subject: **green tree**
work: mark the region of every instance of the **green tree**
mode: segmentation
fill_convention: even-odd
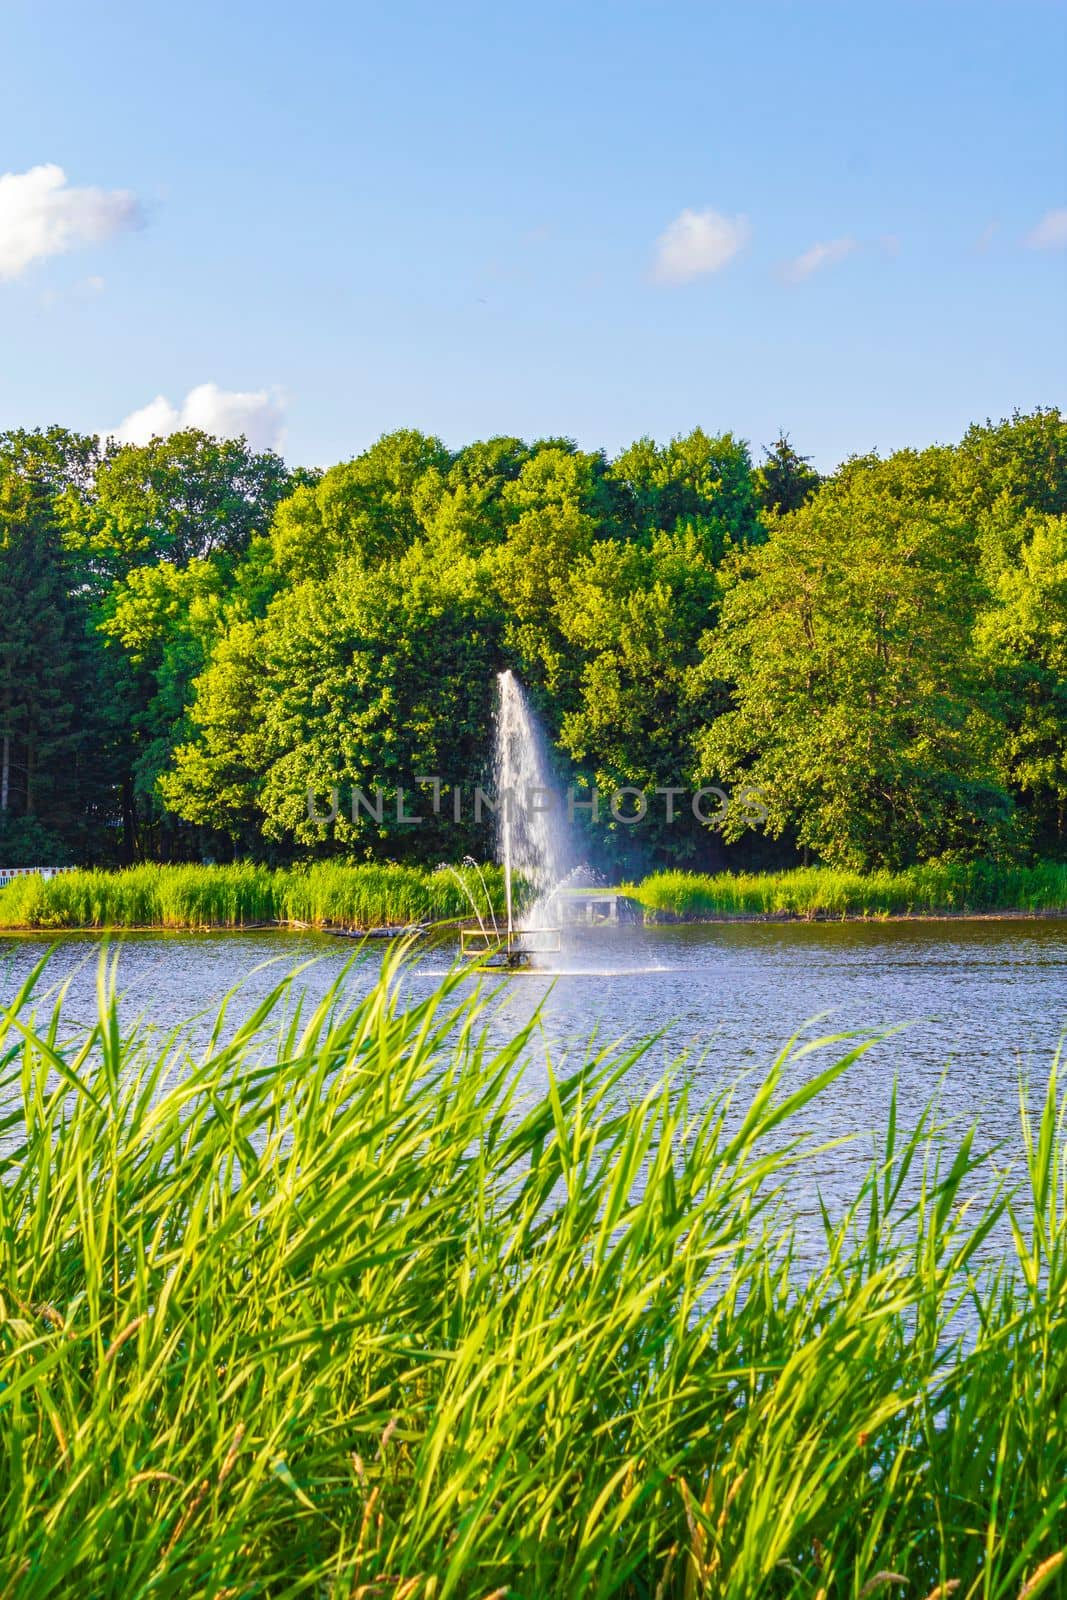
[[[72,594],[66,554],[49,484],[39,476],[10,470],[0,474],[0,848],[7,859],[29,852],[45,862],[66,856],[83,842],[89,809],[101,804],[101,780],[93,738],[93,661],[85,621]]]
[[[886,492],[878,465],[858,467],[799,511],[771,523],[768,544],[748,551],[735,567],[703,672],[731,686],[731,709],[711,724],[700,742],[700,772],[709,780],[745,781],[759,788],[769,809],[768,829],[775,837],[790,829],[827,864],[855,867],[896,866],[933,857],[997,854],[1013,847],[1012,803],[1004,785],[1000,745],[1004,731],[970,645],[980,593],[974,530],[956,511]],[[737,837],[746,825],[739,810],[727,818],[726,837]]]
[[[1067,517],[1030,513],[1024,524],[1022,543],[1013,560],[1003,563],[992,578],[993,600],[977,621],[976,638],[980,661],[989,665],[1002,692],[1007,726],[1005,753],[1012,787],[1019,793],[1029,815],[1034,845],[1042,854],[1067,855]]]
[[[5,697],[7,822],[36,846],[104,860],[123,853],[190,854],[223,832],[235,848],[283,853],[335,848],[452,855],[460,836],[359,819],[323,830],[306,819],[306,787],[326,773],[398,786],[426,771],[473,785],[487,752],[494,670],[515,665],[542,709],[561,756],[608,786],[664,787],[701,778],[759,782],[769,797],[772,831],[836,861],[864,864],[1017,849],[1064,853],[1063,519],[1067,516],[1067,423],[1050,408],[972,427],[958,445],[852,458],[823,484],[783,435],[755,471],[743,440],[697,429],[662,446],[642,438],[611,462],[565,438],[480,440],[455,452],[418,430],[398,430],[324,475],[289,471],[276,455],[189,431],[130,448],[55,428],[0,433],[4,518],[0,652]],[[695,859],[710,843],[694,825],[624,834],[610,825],[598,838],[617,855],[639,838],[661,859]]]
[[[96,435],[80,435],[58,425],[44,429],[15,429],[0,433],[0,474],[16,473],[31,476],[55,499],[71,492],[85,500],[93,495],[97,471],[101,464],[113,455],[116,447],[109,441],[105,443]]]
[[[781,515],[801,508],[818,490],[821,480],[819,474],[809,466],[810,458],[800,455],[790,443],[787,435],[783,433],[770,448],[764,450],[764,461],[755,471],[753,477],[755,495],[761,510]]]
[[[120,798],[124,853],[186,854],[196,843],[163,812],[156,782],[185,731],[184,717],[191,681],[205,664],[212,639],[221,631],[227,598],[238,582],[237,573],[262,568],[267,529],[279,501],[309,475],[290,472],[274,452],[253,452],[244,439],[219,440],[196,430],[186,430],[139,447],[110,448],[97,463],[92,488],[64,501],[68,541],[92,604],[94,625],[105,642],[110,691],[103,714]]]
[[[703,538],[700,526],[657,535],[651,542],[599,541],[575,570],[559,605],[560,626],[567,642],[579,652],[582,664],[577,701],[563,718],[559,742],[605,797],[620,787],[636,787],[648,795],[651,809],[639,830],[602,816],[600,835],[616,858],[632,866],[638,858],[686,861],[699,852],[702,835],[689,809],[672,803],[673,819],[667,822],[667,804],[653,790],[687,785],[695,767],[694,742],[719,705],[715,686],[705,683],[696,671],[708,629],[713,625],[720,597],[717,540]]]
[[[548,694],[556,704],[567,705],[573,700],[576,657],[562,630],[559,614],[578,562],[593,548],[597,524],[573,502],[525,510],[511,527],[506,540],[496,553],[490,570],[505,616],[504,647],[508,660],[516,666],[529,685]]]
[[[452,458],[440,440],[412,430],[399,430],[381,437],[371,448],[352,460],[329,469],[317,483],[300,487],[279,507],[271,530],[276,563],[288,584],[326,576],[340,561],[356,556],[366,567],[397,557],[420,537]]]
[[[180,567],[193,560],[224,554],[232,558],[242,554],[255,536],[265,534],[276,507],[293,488],[294,478],[274,451],[254,452],[243,438],[224,441],[190,428],[139,446],[126,446],[103,458],[96,472],[94,501],[82,531],[83,547],[114,576],[122,576],[132,566],[166,560]]]
[[[500,541],[504,537],[511,512],[504,494],[536,452],[516,437],[495,437],[488,440],[475,442],[456,453],[446,471],[433,464],[419,481],[414,499],[426,531],[456,529],[469,549]]]
[[[609,480],[619,493],[619,524],[635,535],[648,535],[710,518],[720,526],[725,540],[739,544],[761,539],[748,445],[730,433],[712,437],[698,427],[686,436],[678,436],[662,447],[644,437],[614,459],[609,470]]]
[[[1014,412],[1009,419],[970,426],[957,449],[945,453],[949,476],[948,495],[959,508],[975,514],[991,509],[1004,496],[1018,507],[1053,515],[1067,514],[1067,420],[1057,408],[1040,408],[1031,413]]]
[[[155,821],[157,777],[168,767],[175,744],[186,735],[185,717],[193,679],[204,669],[213,643],[225,626],[227,596],[231,588],[231,574],[217,562],[193,558],[181,568],[168,561],[132,569],[125,583],[115,590],[100,628],[114,651],[121,651],[137,688],[127,711],[133,778],[143,818]]]
[[[431,861],[486,847],[489,826],[475,827],[471,810],[474,786],[485,776],[499,646],[475,561],[442,567],[431,548],[420,543],[399,560],[371,571],[352,557],[323,580],[305,582],[279,596],[262,622],[232,630],[197,683],[191,721],[196,736],[177,748],[172,773],[161,780],[162,791],[179,815],[241,836],[255,807],[263,834],[285,849],[319,850],[356,849],[366,855],[406,854]],[[432,791],[415,792],[420,776],[467,789],[460,826],[453,825],[450,795],[442,795],[439,815],[432,811]],[[323,798],[335,787],[340,791],[340,813],[326,826],[309,816],[308,792]],[[380,822],[360,807],[352,818],[351,791],[360,787],[372,801],[379,786],[386,796]],[[418,825],[398,820],[397,795],[407,790],[406,813],[424,816]]]
[[[612,496],[605,483],[606,466],[602,455],[578,452],[569,442],[546,441],[536,446],[516,477],[503,488],[502,497],[507,524],[505,538],[489,555],[487,568],[505,616],[503,642],[505,656],[541,700],[557,727],[561,710],[574,702],[578,659],[562,633],[558,613],[576,565],[611,527],[606,519]]]
[[[171,811],[193,825],[228,838],[235,857],[241,849],[260,855],[263,815],[258,801],[273,752],[269,734],[264,730],[265,690],[269,668],[268,631],[261,622],[246,619],[233,622],[216,644],[209,663],[195,681],[195,698],[183,726],[185,735],[169,754],[170,766],[157,779],[160,794]]]

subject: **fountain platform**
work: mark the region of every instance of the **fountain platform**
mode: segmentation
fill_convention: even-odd
[[[562,886],[551,894],[548,902],[553,914],[558,914],[562,923],[582,923],[591,925],[635,920],[640,909],[634,901],[621,890],[613,888]]]
[[[503,931],[479,927],[461,929],[461,955],[480,959],[483,965],[495,965],[507,967],[527,966],[535,955],[558,954],[561,948],[561,931],[557,928],[514,928]]]

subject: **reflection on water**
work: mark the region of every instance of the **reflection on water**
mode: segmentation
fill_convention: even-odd
[[[598,1045],[662,1034],[633,1068],[625,1088],[638,1097],[674,1062],[700,1094],[768,1061],[796,1030],[806,1035],[907,1025],[873,1047],[811,1111],[807,1125],[822,1138],[869,1132],[884,1127],[894,1073],[898,1075],[902,1124],[909,1126],[941,1084],[944,1114],[979,1120],[984,1144],[1018,1145],[1018,1085],[1021,1071],[1041,1083],[1067,1024],[1067,919],[888,923],[738,924],[581,929],[567,935],[553,974],[488,975],[483,981],[492,1001],[490,1036],[504,1038],[539,1011],[538,1043],[526,1067],[531,1090],[543,1082],[545,1056],[577,1066],[594,1034]],[[223,935],[137,934],[122,939],[119,967],[124,1009],[168,1031],[197,1012],[210,1012],[233,984],[245,980],[233,1015],[251,1007],[296,962],[312,962],[297,983],[310,999],[320,995],[354,953],[352,944],[325,935],[261,932]],[[68,1016],[88,1020],[94,1014],[99,937],[62,936],[49,965],[50,983],[70,978]],[[7,1001],[50,941],[21,937],[0,942],[2,991]],[[403,980],[416,995],[450,966],[453,946],[425,953]],[[349,979],[353,997],[367,988],[377,972],[382,947],[370,945],[358,958]],[[871,1154],[867,1138],[834,1157],[838,1182]]]

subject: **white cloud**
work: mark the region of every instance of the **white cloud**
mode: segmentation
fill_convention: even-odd
[[[163,395],[159,395],[153,401],[129,414],[115,429],[107,431],[119,444],[143,445],[155,436],[165,436],[175,431],[180,426],[181,414]]]
[[[221,438],[234,438],[243,434],[253,449],[281,449],[284,432],[284,406],[279,392],[270,390],[247,392],[227,391],[212,382],[193,387],[179,409],[163,394],[130,414],[115,428],[107,431],[120,443],[140,445],[157,436],[166,436],[182,428],[194,428]]]
[[[857,248],[857,241],[852,238],[841,238],[833,240],[817,242],[806,251],[785,266],[785,274],[788,279],[795,282],[802,281],[816,272],[845,258]]]
[[[135,196],[128,191],[70,187],[63,169],[54,164],[44,164],[20,173],[0,174],[0,281],[18,278],[33,262],[68,251],[80,245],[101,242],[120,232],[139,225],[142,216]]]
[[[700,276],[720,270],[741,250],[751,236],[751,230],[747,217],[741,215],[731,218],[709,209],[699,212],[685,208],[657,240],[653,276],[658,282],[673,284],[688,282]]]
[[[243,433],[254,448],[278,448],[282,439],[284,423],[284,409],[278,391],[235,392],[222,390],[215,383],[206,383],[191,390],[186,398],[182,412],[182,426],[198,428],[221,437],[235,437]]]
[[[1049,210],[1027,237],[1026,242],[1029,247],[1040,249],[1067,247],[1067,208]]]

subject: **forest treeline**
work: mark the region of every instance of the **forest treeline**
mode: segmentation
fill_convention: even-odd
[[[554,740],[562,781],[640,789],[757,786],[769,815],[754,832],[751,811],[731,807],[720,833],[701,826],[683,804],[670,824],[660,806],[639,827],[585,818],[589,853],[606,866],[784,866],[803,858],[853,870],[982,859],[1012,863],[1067,857],[1067,424],[1056,410],[971,427],[959,444],[855,458],[822,480],[784,436],[757,465],[742,439],[697,431],[661,446],[644,438],[611,460],[565,439],[492,438],[451,452],[438,439],[403,429],[327,472],[289,470],[279,456],[191,431],[125,448],[60,429],[0,433],[0,864],[247,858],[276,863],[326,856],[432,861],[488,852],[487,828],[466,807],[456,825],[447,798],[417,826],[342,809],[329,826],[308,818],[308,791],[407,787],[429,774],[470,791],[486,780],[496,671],[513,666],[528,687]]]

